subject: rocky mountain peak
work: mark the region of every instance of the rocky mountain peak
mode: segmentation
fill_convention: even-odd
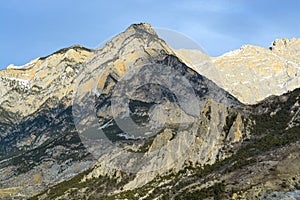
[[[128,31],[134,30],[138,32],[146,32],[150,34],[158,36],[157,35],[157,34],[153,28],[151,24],[145,23],[139,23],[137,24],[133,24],[127,28],[125,32]]]
[[[22,66],[16,66],[12,64],[4,70],[0,71],[0,102],[2,107],[6,110],[13,112],[18,111],[22,116],[26,116],[34,112],[48,99],[52,98],[61,99],[66,96],[71,100],[75,85],[75,78],[79,75],[82,70],[91,71],[95,70],[93,65],[87,65],[83,64],[90,60],[96,61],[102,63],[102,67],[106,67],[107,72],[113,77],[120,76],[125,73],[128,65],[132,66],[136,60],[145,60],[140,62],[149,62],[146,58],[148,54],[152,56],[158,55],[162,51],[169,54],[173,53],[172,49],[162,40],[160,39],[152,28],[150,24],[141,23],[132,25],[124,31],[109,41],[101,48],[94,50],[89,49],[79,45],[75,45],[70,47],[59,50],[47,56],[38,58]],[[70,106],[70,101],[65,104]],[[39,98],[35,97],[39,94]],[[17,103],[20,99],[21,103]]]

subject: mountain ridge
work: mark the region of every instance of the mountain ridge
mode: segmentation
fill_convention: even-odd
[[[252,45],[244,45],[239,49],[231,51],[217,57],[209,57],[202,55],[210,62],[209,66],[214,66],[219,73],[216,77],[215,72],[210,72],[203,69],[203,63],[199,62],[199,57],[201,57],[201,52],[185,50],[181,50],[177,51],[187,62],[191,64],[196,71],[203,74],[215,82],[241,101],[246,104],[255,104],[271,95],[280,95],[288,91],[291,91],[300,86],[299,77],[299,68],[300,62],[299,58],[300,50],[300,39],[294,38],[289,40],[285,38],[283,39],[276,39],[271,45],[269,49]],[[194,54],[199,56],[197,57],[190,57]],[[261,87],[261,85],[265,85],[265,87]]]
[[[203,191],[193,188],[194,184],[205,189],[207,197],[215,196],[225,198],[233,196],[232,188],[236,190],[236,195],[245,198],[258,193],[254,186],[248,187],[245,180],[236,188],[230,186],[231,181],[237,180],[222,176],[223,171],[238,170],[241,165],[247,172],[256,159],[264,159],[267,163],[271,157],[261,158],[265,154],[264,150],[281,152],[278,161],[286,155],[280,148],[285,148],[297,158],[299,118],[297,113],[299,89],[278,97],[272,96],[254,105],[245,105],[225,90],[219,87],[222,83],[222,73],[215,73],[214,60],[196,51],[188,58],[183,54],[191,52],[187,50],[176,51],[169,47],[155,32],[149,24],[134,24],[108,42],[101,48],[92,50],[79,46],[74,46],[60,50],[43,58],[32,61],[22,69],[18,67],[0,71],[0,75],[7,76],[11,79],[1,79],[0,118],[0,175],[0,197],[7,198],[9,191],[19,197],[38,195],[32,199],[72,199],[99,198],[104,199],[175,198],[191,198],[190,194],[202,195]],[[285,181],[288,190],[297,189],[298,173],[290,170],[286,180],[278,177],[278,182]],[[271,188],[283,189],[279,187],[265,185],[262,179],[259,195]],[[202,68],[198,68],[193,59],[200,58]],[[285,173],[286,169],[280,167],[280,174]],[[169,190],[164,195],[159,190]],[[206,183],[202,179],[211,181]],[[211,78],[217,79],[214,83]]]
[[[230,51],[218,57],[211,57],[200,51],[194,50],[186,50],[182,49],[178,50],[167,48],[170,53],[174,54],[185,62],[190,67],[199,73],[204,75],[228,91],[242,102],[248,104],[253,104],[258,102],[271,95],[279,95],[297,88],[300,84],[299,72],[298,70],[300,61],[298,58],[299,53],[300,39],[294,38],[291,39],[283,38],[274,40],[271,44],[269,48],[265,48],[253,45],[244,45],[239,49]],[[129,26],[123,33],[146,32],[155,37],[158,36],[150,24],[141,23]],[[93,50],[78,45],[74,45],[70,47],[64,48],[44,57],[36,59],[24,65],[24,67],[34,65],[37,61],[45,59],[57,53],[63,53],[68,50],[73,49],[79,49],[90,52]],[[265,88],[259,87],[255,84],[258,81],[267,86]],[[26,78],[21,84],[24,87],[29,87],[27,80]],[[8,69],[14,69],[18,71],[19,67],[14,68],[11,64]],[[253,81],[248,80],[251,76]],[[6,69],[2,69],[2,74]],[[209,70],[205,68],[214,68]],[[260,59],[263,62],[259,63]]]

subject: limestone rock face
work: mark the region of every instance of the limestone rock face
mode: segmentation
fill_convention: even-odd
[[[173,136],[174,133],[169,129],[164,130],[162,133],[161,133],[156,136],[153,142],[148,151],[151,152],[155,151],[156,150],[161,148],[167,144],[167,142],[171,140]]]
[[[100,157],[93,169],[82,181],[85,181],[102,176],[112,176],[119,173],[124,172],[129,169],[136,169],[135,174],[135,178],[123,187],[124,190],[130,190],[140,187],[154,179],[156,176],[165,174],[171,170],[177,172],[184,167],[187,163],[198,164],[212,164],[219,158],[225,159],[228,155],[220,150],[225,148],[236,142],[242,141],[245,135],[245,131],[241,124],[242,123],[240,114],[222,104],[217,103],[213,101],[209,101],[194,124],[187,129],[174,131],[169,128],[165,129],[153,139],[151,146],[143,154],[138,151],[131,153],[128,152],[128,147],[123,148]],[[227,117],[233,117],[232,121],[228,123]],[[119,167],[126,165],[128,167]],[[117,162],[117,165],[112,164]]]
[[[300,56],[299,58],[300,52],[300,42],[299,38],[294,38],[290,39],[285,38],[281,39],[277,39],[270,45],[269,49],[274,53],[279,56],[284,58],[287,60],[295,63],[298,64],[300,63]]]
[[[212,59],[206,54],[205,53],[198,50],[193,50],[181,49],[177,49],[179,50],[175,50],[177,56],[183,60],[187,65],[196,71],[201,71],[210,70],[211,67],[213,67]]]
[[[197,56],[198,57],[190,56],[195,54],[195,50],[190,51],[187,54],[187,50],[178,52],[187,62],[189,64],[200,73],[206,76],[210,79],[214,81],[220,86],[232,94],[242,102],[248,104],[253,104],[258,102],[271,95],[279,95],[292,90],[300,86],[300,73],[299,68],[300,62],[299,58],[300,46],[300,39],[295,38],[291,39],[278,39],[272,43],[269,49],[250,45],[243,45],[240,49],[229,52],[221,56],[215,58],[211,58],[210,67],[217,70],[209,71],[204,69],[208,68],[204,64],[199,61],[209,60],[208,58]],[[204,53],[198,52],[199,56]]]
[[[82,69],[79,69],[80,64],[88,60],[93,55],[93,51],[80,46],[74,46],[69,48],[63,49],[53,54],[43,58],[36,59],[23,66],[17,66],[11,65],[7,67],[7,69],[0,71],[0,105],[6,110],[10,112],[17,113],[22,117],[24,117],[35,112],[44,103],[49,99],[54,97],[60,99],[67,96],[71,97],[71,93],[74,89],[74,83],[73,81],[77,73]],[[66,104],[70,105],[70,101]]]
[[[232,127],[231,127],[228,135],[229,141],[235,142],[239,142],[243,137],[243,132],[245,131],[244,128],[244,123],[240,114],[239,113],[236,117],[235,121],[233,122]]]

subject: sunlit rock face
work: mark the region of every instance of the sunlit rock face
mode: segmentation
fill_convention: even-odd
[[[209,58],[211,62],[207,64],[202,62],[207,55],[195,50],[178,50],[177,53],[182,57],[198,72],[206,76],[212,80],[232,94],[242,102],[248,104],[253,104],[258,102],[271,95],[279,95],[292,90],[300,86],[300,73],[299,69],[300,63],[299,57],[300,51],[300,39],[296,38],[291,39],[278,39],[273,42],[268,49],[257,46],[249,45],[243,45],[240,49],[229,52],[221,56]],[[214,66],[219,73],[212,72],[203,67],[204,65]]]
[[[74,79],[80,70],[80,64],[88,60],[93,55],[93,51],[80,46],[74,46],[69,48],[63,49],[43,58],[38,58],[22,66],[9,65],[5,70],[0,71],[0,101],[1,107],[3,107],[7,110],[18,114],[23,117],[33,113],[44,103],[49,99],[54,97],[59,100],[65,97],[70,97],[70,93],[74,90]],[[70,101],[69,103],[66,105],[70,105]]]

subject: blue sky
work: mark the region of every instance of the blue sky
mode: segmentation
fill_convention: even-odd
[[[267,47],[276,38],[291,37],[300,37],[300,1],[294,0],[190,0],[183,1],[179,0],[166,1],[160,0],[129,0],[125,1],[79,0],[0,0],[0,70],[10,64],[21,65],[37,57],[45,56],[61,48],[70,46],[74,44],[80,44],[89,48],[93,48],[114,35],[124,30],[132,23],[146,22],[151,24],[155,27],[166,28],[178,31],[194,39],[209,55],[216,56],[239,47],[244,44],[252,44]]]

